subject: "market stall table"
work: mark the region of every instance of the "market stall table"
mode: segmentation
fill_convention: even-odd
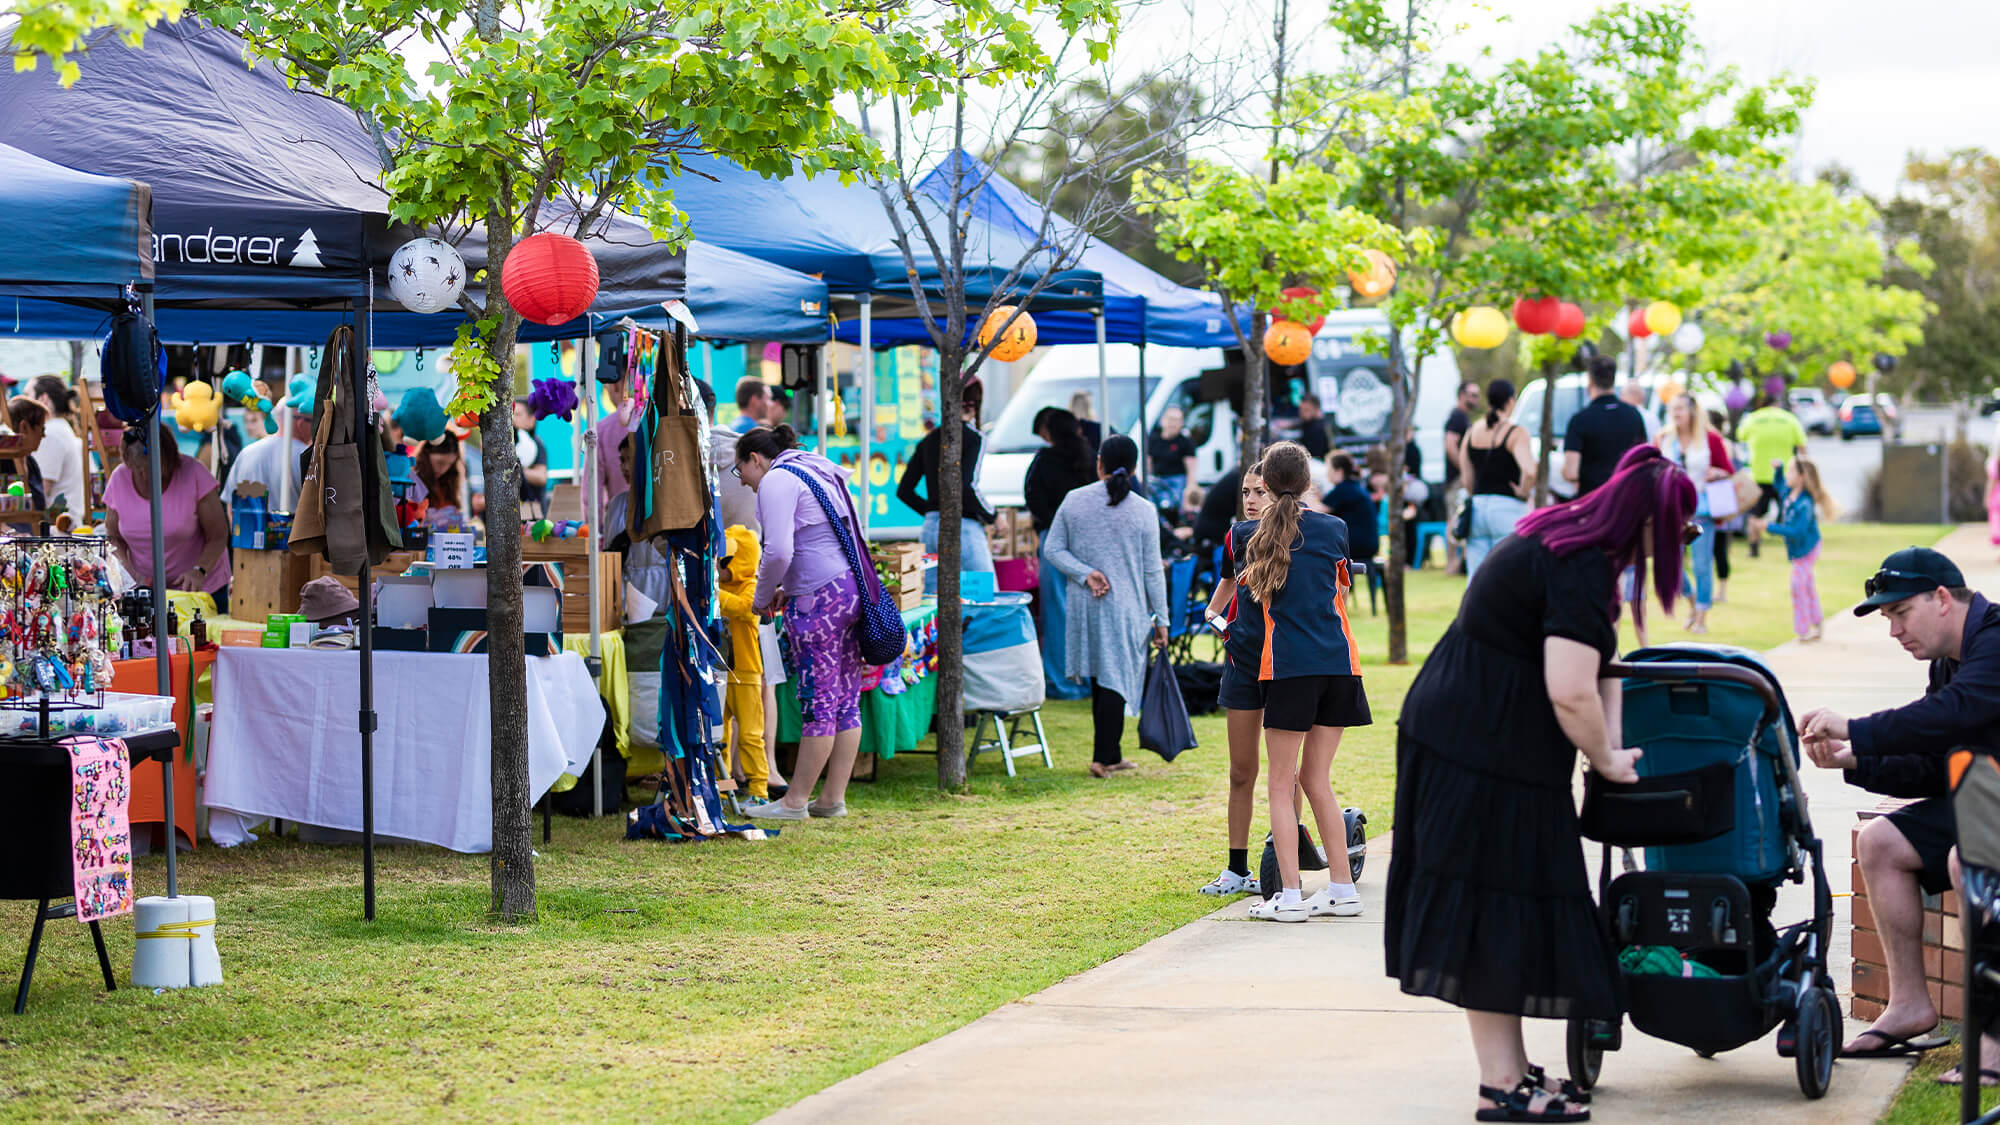
[[[359,685],[359,655],[351,651],[231,648],[221,650],[215,673],[215,716],[208,757],[206,797],[211,839],[225,846],[246,842],[250,826],[268,817],[347,832],[361,829],[360,738],[353,716]],[[426,842],[464,853],[491,850],[491,727],[486,656],[385,651],[374,654],[375,705],[382,723],[375,735],[375,827],[379,836]],[[566,653],[526,660],[530,797],[538,800],[565,771],[580,772],[589,760],[606,715],[580,655]]]
[[[169,662],[174,701],[173,714],[182,752],[171,756],[174,779],[176,835],[192,849],[196,835],[197,779],[193,731],[195,709],[203,692],[201,685],[215,661],[215,649],[195,650],[191,658],[182,639],[177,644]],[[166,818],[161,774],[167,757],[134,763],[129,818],[134,827],[150,824],[164,825]],[[114,661],[112,691],[149,695],[158,692],[158,678],[153,657],[138,659]]]
[[[935,625],[936,607],[932,602],[902,612],[905,630],[915,641],[915,656],[907,653],[904,660],[915,675],[915,683],[898,671],[903,689],[899,692],[884,691],[888,675],[860,696],[861,740],[858,753],[887,758],[912,751],[929,733],[936,705],[936,682],[933,674],[936,657]],[[778,710],[778,742],[795,744],[801,736],[802,722],[794,685],[789,677],[775,688]]]

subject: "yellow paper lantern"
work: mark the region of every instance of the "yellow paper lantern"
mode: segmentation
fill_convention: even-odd
[[[1366,299],[1374,299],[1386,295],[1394,286],[1397,274],[1397,267],[1387,254],[1379,250],[1369,249],[1364,252],[1370,263],[1370,268],[1366,273],[1347,271],[1347,277],[1356,294]]]
[[[1003,305],[993,309],[982,322],[977,338],[981,347],[990,347],[990,357],[996,361],[1011,362],[1024,357],[1034,348],[1037,337],[1037,328],[1030,314],[1023,310],[1015,316],[1015,306]],[[995,340],[996,333],[1000,334],[997,344]],[[1008,325],[1010,315],[1015,319]],[[1006,330],[1001,333],[1003,324]]]
[[[1856,368],[1849,361],[1841,360],[1830,365],[1827,373],[1829,381],[1838,389],[1845,390],[1851,387],[1855,383],[1857,376]]]
[[[1463,348],[1488,349],[1496,347],[1506,339],[1509,329],[1507,318],[1499,309],[1489,306],[1473,306],[1454,316],[1451,327],[1453,337]]]
[[[1671,302],[1662,300],[1653,302],[1646,307],[1644,314],[1644,324],[1656,336],[1671,336],[1682,323],[1682,314],[1680,308]]]
[[[1264,337],[1263,344],[1265,356],[1274,366],[1293,366],[1305,363],[1311,355],[1312,335],[1307,327],[1294,321],[1279,319],[1271,323]]]

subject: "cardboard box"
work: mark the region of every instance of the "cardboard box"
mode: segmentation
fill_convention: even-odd
[[[426,641],[428,651],[444,653],[479,653],[488,651],[490,630],[485,570],[455,570],[435,572],[431,579],[432,604],[426,613],[428,630]],[[527,655],[546,656],[562,651],[562,597],[555,587],[529,584],[523,587],[523,622]]]
[[[428,646],[429,611],[432,605],[432,588],[429,576],[391,576],[378,580],[375,602],[375,622],[371,636],[375,648],[384,651],[425,651]]]
[[[246,482],[237,489],[231,505],[231,547],[262,551],[268,549],[266,538],[269,510],[265,486],[257,482]]]
[[[296,613],[300,607],[300,590],[311,577],[311,558],[282,551],[233,548],[231,556],[232,616],[244,620],[262,620],[273,614]]]

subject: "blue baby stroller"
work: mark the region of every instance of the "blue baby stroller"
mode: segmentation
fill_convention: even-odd
[[[1775,677],[1756,655],[1736,648],[1691,645],[1642,649],[1612,667],[1624,680],[1624,744],[1643,748],[1639,782],[1621,786],[1587,778],[1582,832],[1605,845],[1598,894],[1606,928],[1619,951],[1625,1012],[1638,1030],[1709,1056],[1757,1041],[1782,1024],[1778,1051],[1795,1056],[1798,1085],[1809,1099],[1825,1095],[1840,1045],[1841,1013],[1825,966],[1833,913],[1820,842],[1814,835],[1801,793],[1795,726]],[[1567,1031],[1571,1080],[1588,1090],[1598,1079],[1604,1053],[1620,1046],[1623,1022],[1572,1020]],[[1813,916],[1779,930],[1769,921],[1781,882],[1804,883],[1811,867]],[[1611,878],[1612,848],[1644,848],[1644,869]]]

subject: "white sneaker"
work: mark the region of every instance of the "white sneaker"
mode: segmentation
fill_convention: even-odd
[[[1279,898],[1273,898],[1252,903],[1249,909],[1249,916],[1255,919],[1290,923],[1302,923],[1308,920],[1310,913],[1306,900],[1302,899],[1287,902]]]
[[[1260,894],[1261,890],[1258,878],[1247,875],[1240,875],[1225,869],[1216,879],[1198,889],[1203,895],[1220,896]]]
[[[795,821],[803,821],[809,818],[807,808],[790,808],[777,800],[748,805],[743,808],[743,815],[756,819],[765,819]]]
[[[1363,901],[1358,894],[1351,898],[1336,900],[1331,897],[1331,887],[1323,887],[1304,901],[1310,917],[1332,916],[1339,917],[1349,917],[1358,916],[1363,913]]]

